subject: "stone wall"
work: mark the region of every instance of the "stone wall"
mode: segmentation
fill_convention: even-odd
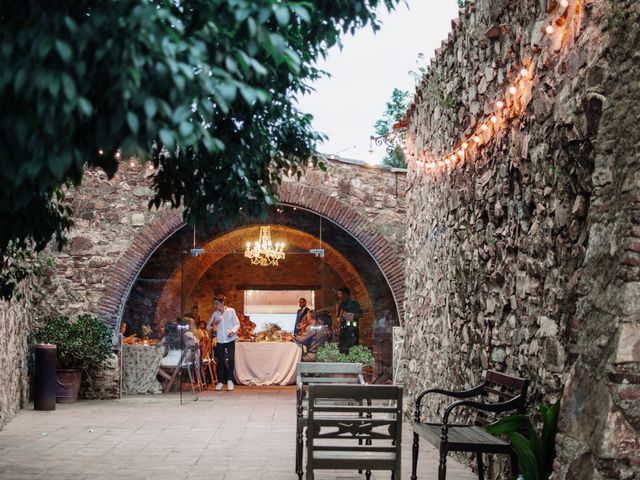
[[[0,430],[10,421],[17,412],[21,408],[28,402],[30,383],[28,373],[28,359],[29,355],[28,342],[28,337],[34,323],[33,310],[28,305],[28,300],[23,299],[19,301],[4,302],[0,300]]]
[[[555,0],[524,0],[520,2],[478,0],[467,4],[422,81],[409,114],[408,149],[412,155],[408,181],[407,283],[403,372],[406,393],[410,399],[427,384],[459,389],[478,384],[485,369],[495,369],[532,379],[531,405],[562,397],[557,478],[630,478],[640,463],[639,361],[640,263],[638,259],[640,191],[638,113],[640,74],[638,67],[638,2],[570,1],[566,11]],[[461,161],[440,163],[466,141],[470,144]],[[430,416],[441,412],[444,401],[433,397],[426,406]],[[471,139],[484,121],[489,127],[477,149]],[[504,465],[488,465],[495,479],[503,474]],[[517,78],[522,66],[529,68],[529,81]],[[516,94],[504,94],[510,84],[517,85]],[[551,36],[543,32],[548,24],[555,26]],[[505,108],[496,108],[495,100],[505,100]],[[496,113],[496,124],[489,123],[489,117]]]

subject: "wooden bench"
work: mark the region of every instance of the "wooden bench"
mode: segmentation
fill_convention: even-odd
[[[419,437],[424,437],[439,450],[439,459],[438,480],[446,480],[446,457],[448,452],[471,452],[476,454],[478,467],[478,479],[484,480],[482,455],[485,453],[506,454],[510,455],[513,478],[517,474],[517,461],[509,441],[490,434],[483,427],[496,421],[499,415],[509,412],[524,413],[529,380],[506,375],[495,371],[487,371],[484,382],[470,390],[457,392],[434,388],[425,389],[416,397],[413,431],[412,468],[411,480],[417,480],[417,466],[419,443]],[[420,408],[423,396],[433,393],[440,394],[460,399],[452,403],[445,409],[442,423],[421,423]],[[472,425],[449,424],[449,417],[455,408],[466,407],[475,411],[475,418]],[[480,397],[479,401],[466,400],[474,397]]]
[[[307,480],[314,480],[314,470],[323,469],[351,469],[364,470],[368,480],[372,470],[391,470],[391,480],[401,480],[402,387],[387,385],[311,385],[309,387],[309,399],[306,435],[307,439],[307,463],[306,476]],[[348,404],[344,401],[354,400],[356,404]]]
[[[344,384],[365,384],[362,372],[362,365],[359,363],[334,363],[312,362],[298,362],[297,368],[296,415],[297,415],[296,430],[296,448],[295,471],[301,480],[303,473],[302,467],[303,449],[303,431],[306,425],[306,403],[308,386],[312,383],[317,384],[327,384],[331,383]]]

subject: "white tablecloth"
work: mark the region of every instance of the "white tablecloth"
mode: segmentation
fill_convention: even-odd
[[[301,348],[296,344],[292,342],[236,342],[235,357],[235,375],[237,383],[248,385],[287,385],[295,383],[297,363],[301,360]]]

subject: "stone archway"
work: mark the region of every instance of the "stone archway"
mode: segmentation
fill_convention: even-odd
[[[286,181],[281,187],[281,203],[310,211],[332,222],[353,237],[368,253],[381,271],[393,295],[399,319],[403,319],[404,287],[404,272],[402,260],[381,234],[374,229],[371,223],[350,206],[314,187]],[[161,213],[136,236],[111,269],[107,286],[98,306],[98,315],[112,327],[116,328],[122,315],[125,301],[134,282],[147,260],[164,241],[185,225],[181,210],[166,210]]]

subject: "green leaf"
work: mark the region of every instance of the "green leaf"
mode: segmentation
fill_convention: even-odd
[[[485,427],[486,431],[494,435],[506,434],[510,434],[514,432],[523,431],[527,429],[530,424],[530,420],[528,416],[524,414],[516,414],[503,417],[496,422]]]
[[[86,98],[82,97],[78,97],[78,104],[80,109],[84,115],[88,117],[89,116],[93,113],[93,108],[91,104]]]
[[[303,6],[301,5],[292,5],[291,8],[302,21],[306,23],[310,23],[311,21],[311,17],[308,10]]]
[[[75,100],[77,92],[75,83],[72,77],[66,73],[63,73],[61,78],[62,80],[62,85],[64,93],[68,100]]]
[[[22,69],[20,69],[17,73],[14,79],[13,86],[15,92],[20,92],[27,78],[27,74],[26,70]]]
[[[174,148],[175,143],[175,139],[172,131],[167,129],[161,129],[159,133],[160,137],[161,140],[164,146],[170,150]]]
[[[60,77],[54,74],[48,76],[48,89],[52,97],[56,98],[58,96],[60,89],[61,84],[60,79]]]
[[[69,44],[64,41],[60,40],[55,40],[55,47],[61,59],[66,63],[70,63],[72,56],[73,52]]]
[[[158,106],[157,108],[157,103],[155,99],[149,97],[149,98],[145,99],[144,104],[144,109],[146,114],[149,119],[153,118],[157,112]]]
[[[179,130],[180,134],[184,137],[187,137],[192,134],[194,130],[194,126],[191,122],[187,121],[185,121],[180,123]]]
[[[137,117],[133,112],[129,111],[126,116],[127,122],[133,134],[137,134],[139,130],[139,121]]]
[[[277,5],[275,8],[275,15],[278,22],[280,26],[285,26],[289,24],[290,18],[290,14],[289,9],[285,6],[281,5]]]
[[[526,480],[543,480],[539,472],[537,460],[529,442],[524,436],[516,432],[511,434],[512,446],[516,453],[521,473],[522,473]]]

